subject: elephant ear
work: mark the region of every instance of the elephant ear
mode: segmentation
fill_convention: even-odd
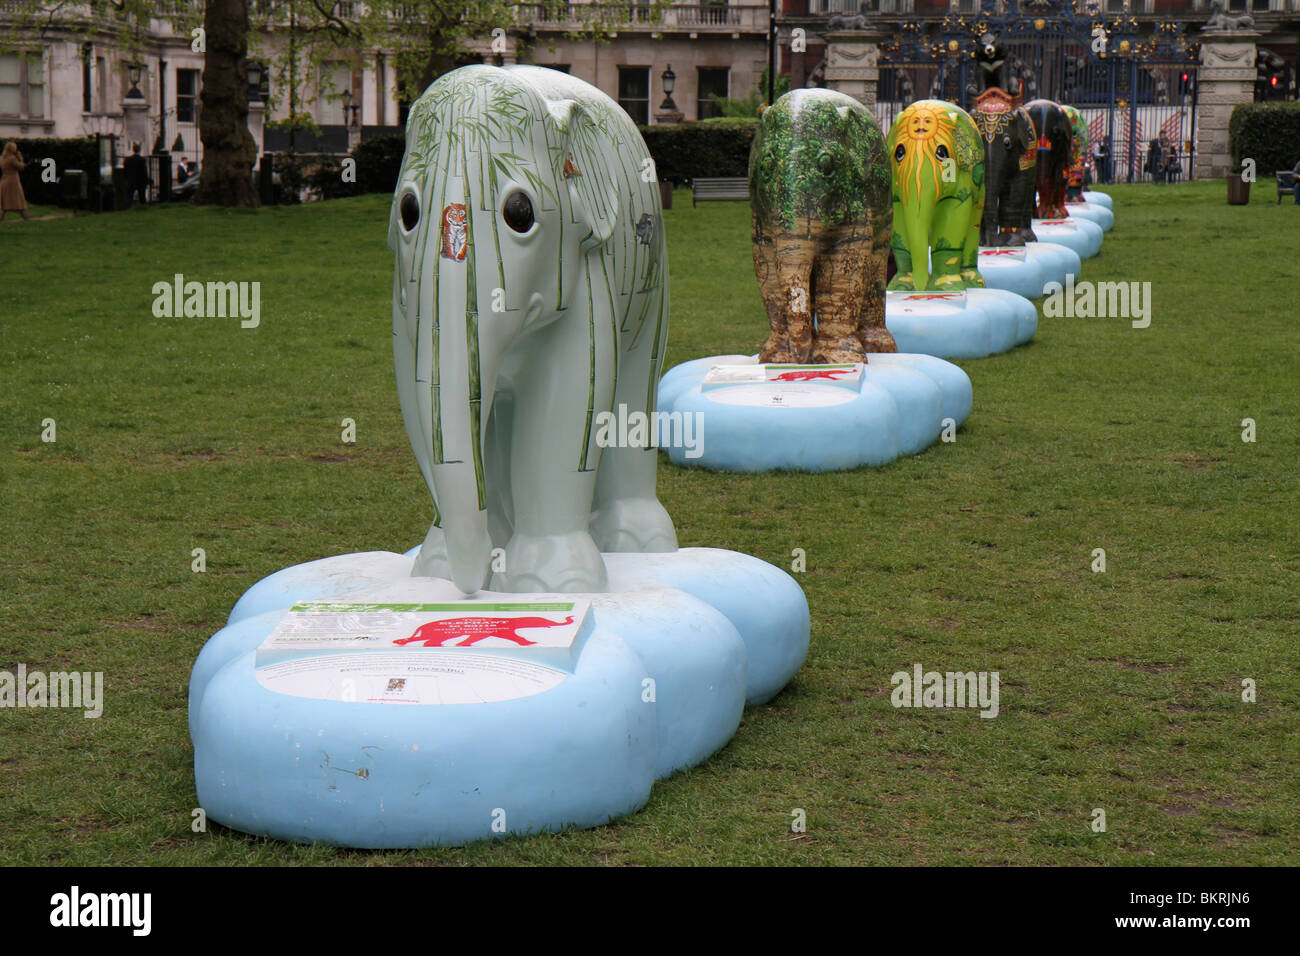
[[[972,123],[956,122],[954,130],[954,142],[959,166],[973,169],[978,165],[982,164],[984,154],[982,142],[976,129]]]
[[[559,180],[567,185],[576,217],[590,228],[591,234],[584,245],[604,244],[614,233],[618,222],[621,164],[617,146],[617,132],[612,129],[609,117],[573,100],[550,105],[550,111],[564,135]]]
[[[1031,113],[1022,107],[1018,111],[1023,120],[1022,127],[1022,140],[1019,145],[1021,150],[1024,151],[1036,146],[1038,139],[1038,133]]]

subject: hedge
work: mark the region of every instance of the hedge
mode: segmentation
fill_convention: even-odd
[[[382,134],[363,140],[353,150],[351,155],[356,161],[356,181],[355,188],[357,193],[393,193],[396,187],[405,148],[404,134]]]
[[[686,185],[694,177],[747,177],[750,148],[758,120],[750,118],[711,120],[705,123],[639,127],[655,162],[658,179]],[[295,203],[301,187],[307,187],[325,200],[368,193],[392,193],[396,186],[405,147],[404,136],[385,133],[362,141],[349,154],[356,161],[355,182],[343,182],[341,159],[333,155],[277,153],[275,163],[280,182],[275,201],[281,203]]]
[[[280,175],[275,200],[278,204],[292,204],[298,202],[299,190],[305,186],[324,200],[371,193],[391,193],[395,190],[404,151],[404,136],[385,134],[372,137],[359,143],[348,156],[355,161],[355,179],[351,182],[344,182],[342,158],[329,154],[275,154],[275,170]]]
[[[1229,142],[1234,168],[1239,168],[1243,158],[1254,158],[1258,177],[1271,176],[1278,170],[1291,170],[1300,160],[1300,102],[1264,102],[1236,106],[1231,115],[1229,126]]]
[[[639,128],[655,162],[658,178],[682,185],[697,177],[747,177],[750,148],[759,120],[752,118],[719,119],[697,124],[659,125]]]
[[[96,138],[84,138],[35,138],[14,140],[27,165],[19,175],[28,205],[56,205],[60,202],[62,187],[58,182],[45,182],[42,176],[44,159],[54,158],[56,175],[61,178],[66,169],[82,169],[93,184],[97,180],[99,163]],[[0,142],[0,147],[10,140],[5,139]]]

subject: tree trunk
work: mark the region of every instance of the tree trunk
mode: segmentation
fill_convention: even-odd
[[[195,199],[196,203],[255,208],[259,201],[252,182],[251,169],[256,160],[256,145],[247,127],[248,102],[245,63],[249,27],[248,0],[207,0],[205,14],[206,49],[202,82],[200,128],[203,150],[200,180]]]

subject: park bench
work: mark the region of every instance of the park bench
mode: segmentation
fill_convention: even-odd
[[[692,194],[693,206],[700,201],[743,201],[749,199],[749,186],[747,178],[735,177],[697,177],[692,180]]]
[[[1300,163],[1295,170],[1280,170],[1275,172],[1277,191],[1277,203],[1280,204],[1283,195],[1289,195],[1295,198],[1297,182],[1300,177]]]

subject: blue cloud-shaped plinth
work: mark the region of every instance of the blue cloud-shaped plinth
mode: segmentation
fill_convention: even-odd
[[[736,731],[745,702],[762,703],[778,692],[801,665],[809,644],[809,613],[802,591],[790,575],[753,557],[714,549],[685,549],[670,554],[606,554],[611,592],[583,596],[478,593],[474,601],[532,602],[586,597],[591,603],[571,668],[546,666],[551,686],[505,699],[441,704],[406,704],[297,696],[268,689],[259,678],[258,648],[297,601],[452,603],[465,600],[448,580],[410,577],[413,553],[372,552],[337,556],[283,569],[255,584],[238,602],[227,625],[206,643],[192,671],[189,708],[199,802],[211,819],[239,830],[275,838],[373,848],[442,845],[606,822],[643,806],[654,781],[698,763],[725,745]],[[524,668],[538,666],[527,647],[492,650]],[[459,667],[454,648],[429,653],[436,666]],[[369,652],[344,652],[334,657],[346,667]]]
[[[673,463],[736,472],[787,470],[824,471],[883,465],[904,454],[917,454],[939,438],[949,418],[954,429],[966,420],[973,404],[970,379],[960,368],[934,356],[909,353],[870,354],[858,388],[814,382],[706,387],[704,379],[713,366],[757,366],[757,357],[733,355],[696,359],[675,367],[662,377],[659,389],[659,411],[693,417],[700,441],[692,448],[683,443],[666,449]]]
[[[1007,351],[1030,340],[1037,328],[1037,310],[1033,303],[1022,296],[1004,289],[967,289],[963,293],[889,292],[886,298],[886,326],[893,335],[900,352],[926,354],[947,359],[981,358]],[[1034,275],[1040,274],[1038,267],[1031,264]]]

